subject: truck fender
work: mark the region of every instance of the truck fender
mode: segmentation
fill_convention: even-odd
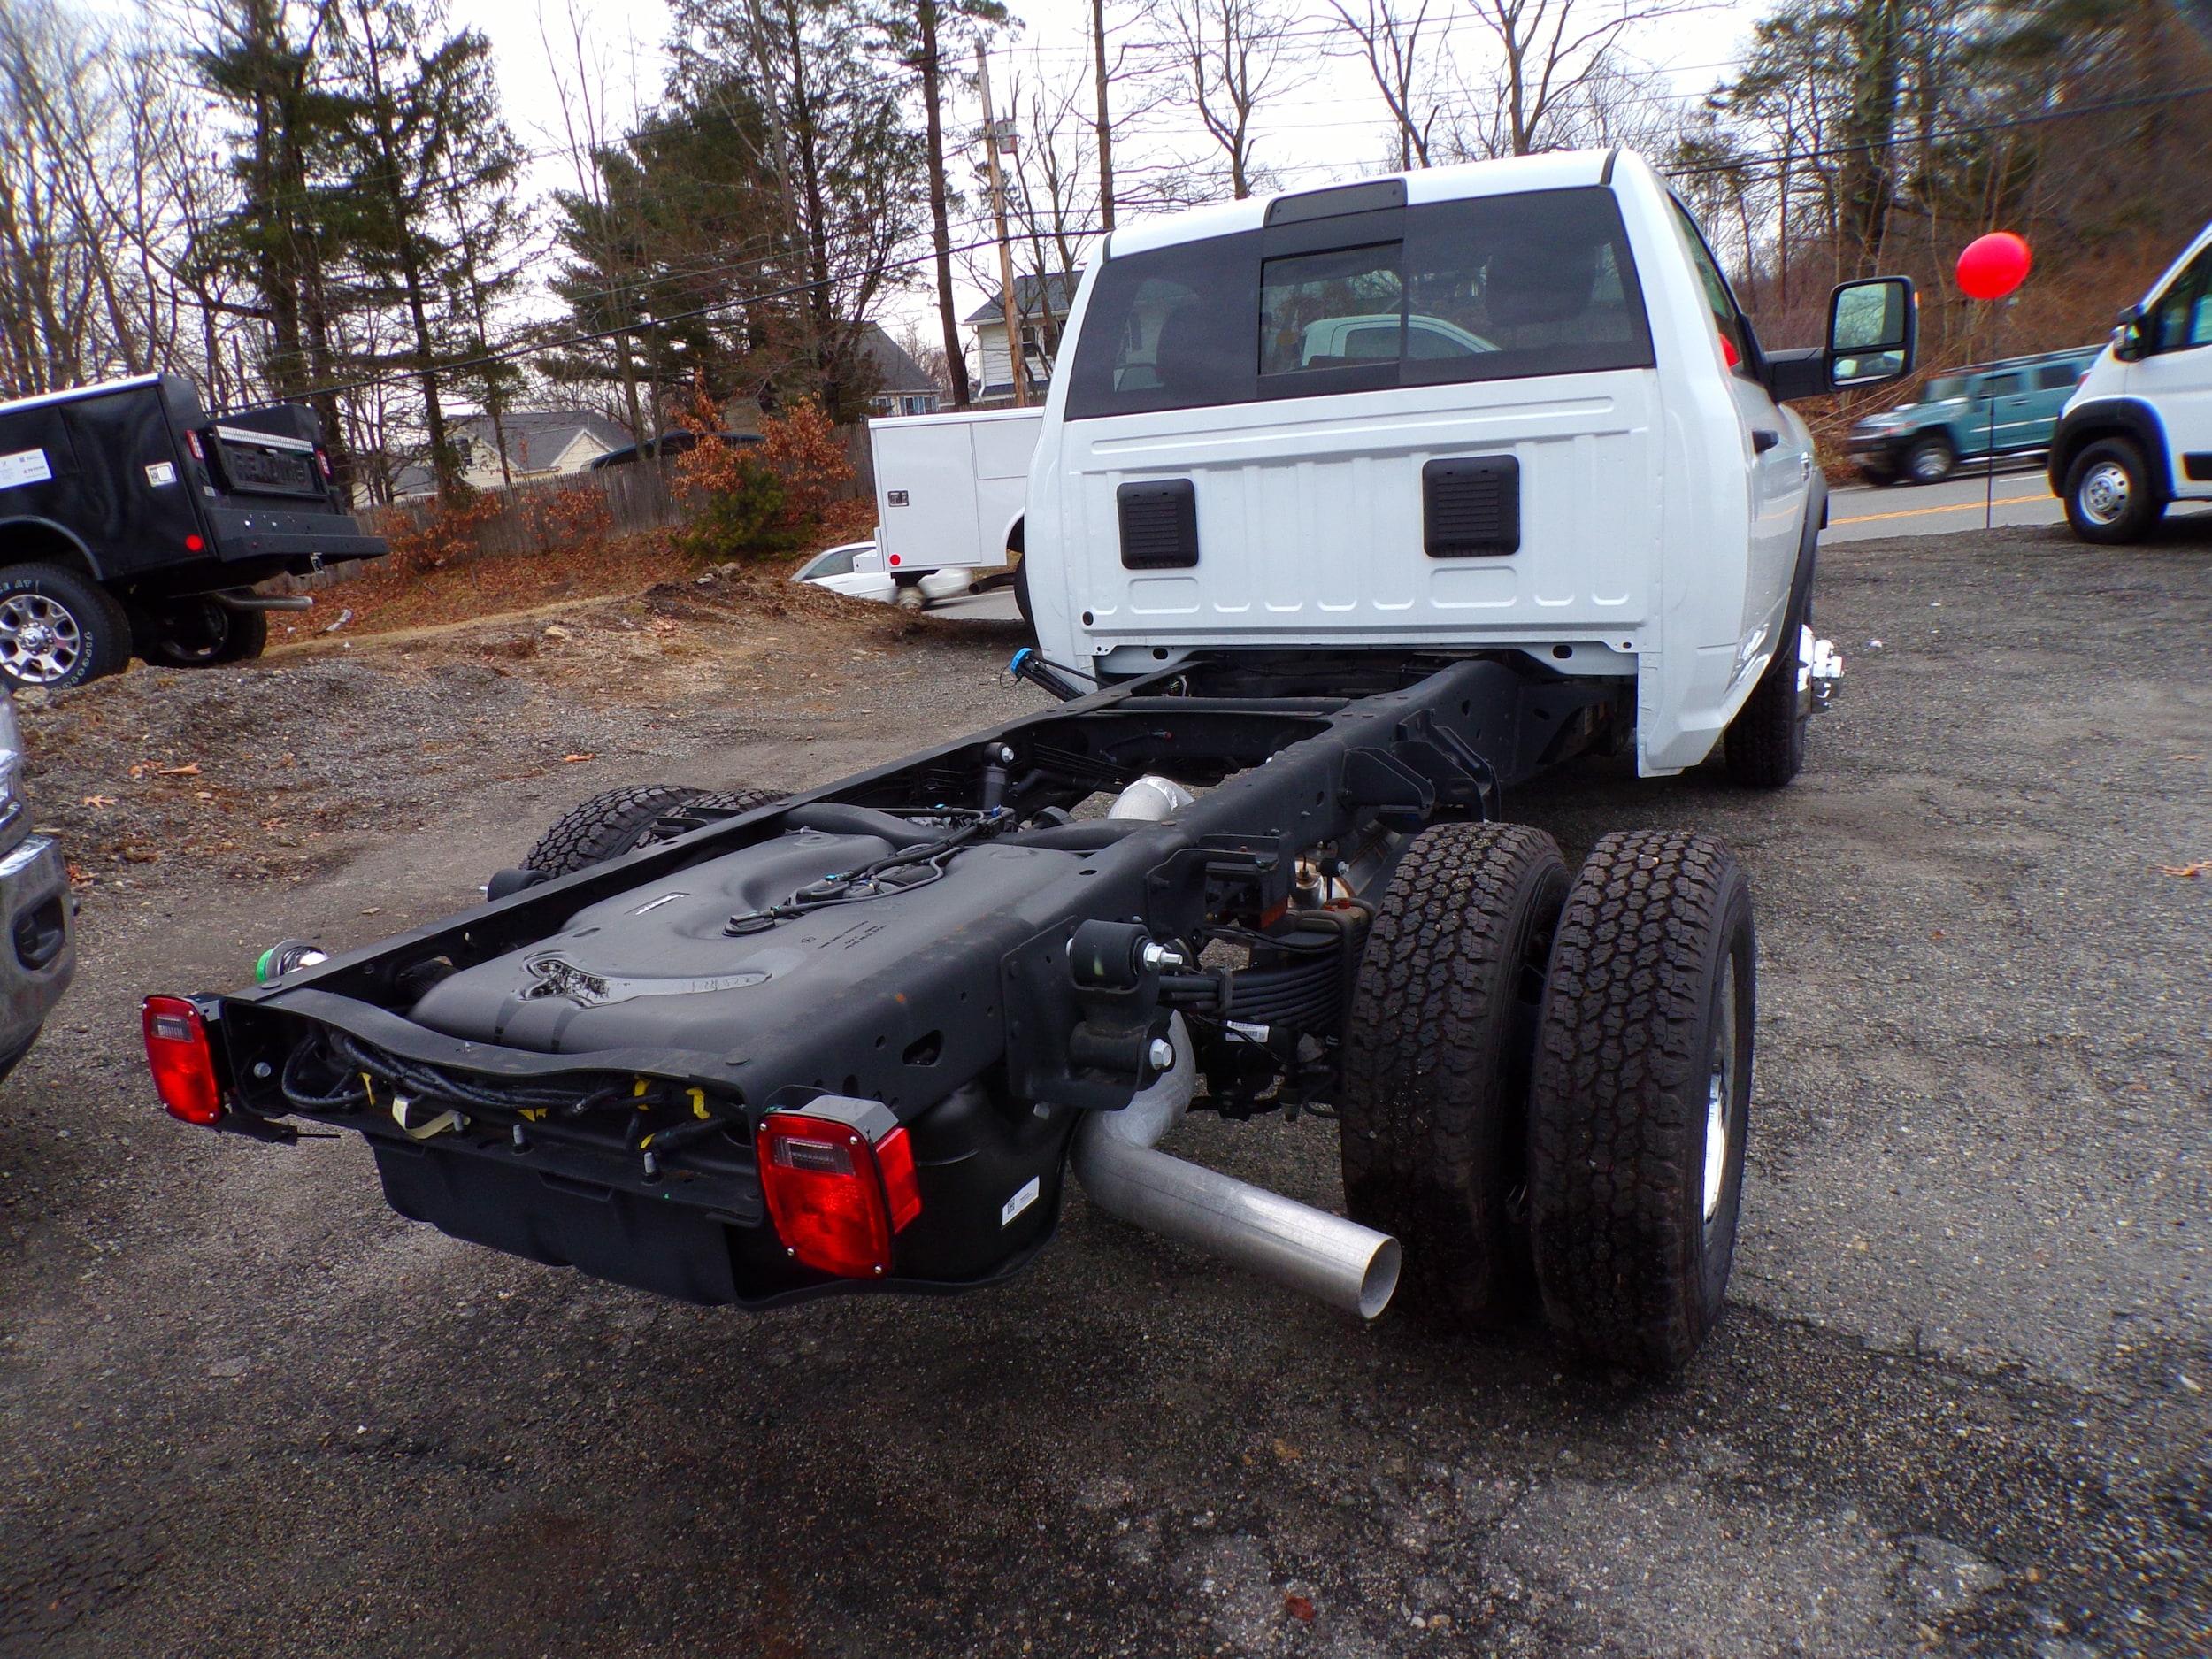
[[[1828,526],[1828,486],[1824,473],[1816,465],[1810,475],[1801,534],[1801,542],[1788,600],[1783,614],[1783,625],[1786,628],[1793,616],[1801,624],[1810,620],[1811,599],[1816,568],[1816,552],[1819,535]]]
[[[74,532],[57,522],[33,514],[0,518],[0,565],[35,562],[56,565],[79,572],[96,580],[104,580],[105,575],[89,549]]]
[[[2170,500],[2172,472],[2170,454],[2162,423],[2153,407],[2139,399],[2118,396],[2093,399],[2066,411],[2053,434],[2047,462],[2047,477],[2053,494],[2063,498],[2067,473],[2083,449],[2101,439],[2124,435],[2138,443],[2152,468],[2162,500]]]

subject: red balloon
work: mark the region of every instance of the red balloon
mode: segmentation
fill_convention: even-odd
[[[2024,239],[2012,232],[1999,232],[1982,236],[1968,245],[1959,257],[1955,273],[1960,288],[1970,298],[1985,301],[2001,298],[2016,290],[2028,275],[2032,264],[2032,250]]]

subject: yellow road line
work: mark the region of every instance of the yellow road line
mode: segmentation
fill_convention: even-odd
[[[1987,503],[1963,503],[1950,506],[1925,508],[1831,519],[1832,526],[1939,513],[1969,511],[1977,506],[2000,506],[2055,501],[2058,499],[2047,492],[2041,495],[2024,497],[2001,498]]]

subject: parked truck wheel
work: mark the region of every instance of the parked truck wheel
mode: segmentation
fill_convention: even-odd
[[[1033,634],[1035,626],[1025,555],[1018,555],[1014,567],[1012,587],[1018,614]]]
[[[1667,1374],[1685,1365],[1721,1315],[1736,1236],[1754,1050],[1754,937],[1749,886],[1732,852],[1714,838],[1681,831],[1634,831],[1604,836],[1578,876],[1561,915],[1542,1008],[1530,1095],[1530,1214],[1534,1266],[1548,1322],[1591,1356],[1650,1373]]]
[[[2064,503],[2070,526],[2080,539],[2105,546],[2141,541],[2165,511],[2140,448],[2126,439],[2112,438],[2089,444],[2068,468]]]
[[[121,672],[127,664],[131,651],[130,623],[119,603],[92,580],[62,566],[27,563],[0,570],[0,677],[15,686],[62,689]]]
[[[1915,443],[1905,457],[1906,473],[1916,483],[1926,484],[1939,482],[1951,476],[1957,467],[1957,456],[1949,441],[1942,435],[1924,437]]]
[[[1812,700],[1809,665],[1802,660],[1803,613],[1794,605],[1785,616],[1784,641],[1751,695],[1723,735],[1723,762],[1729,779],[1740,786],[1765,788],[1786,787],[1802,771]]]
[[[269,621],[265,611],[233,610],[205,595],[190,595],[145,608],[138,634],[139,653],[150,663],[175,667],[204,667],[258,658],[266,648]]]
[[[1436,1323],[1491,1328],[1525,1316],[1534,1305],[1525,1227],[1524,1174],[1529,1064],[1552,936],[1569,887],[1568,869],[1553,838],[1539,829],[1508,824],[1451,824],[1426,829],[1408,846],[1375,912],[1352,999],[1339,1102],[1341,1158],[1348,1207],[1353,1218],[1399,1238],[1405,1255],[1397,1304]]]
[[[525,857],[524,867],[557,877],[613,859],[638,848],[652,824],[675,808],[694,804],[741,812],[783,799],[779,793],[754,790],[716,792],[689,787],[661,785],[617,788],[592,796],[564,814],[540,838]]]

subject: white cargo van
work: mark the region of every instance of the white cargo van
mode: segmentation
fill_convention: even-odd
[[[1617,682],[1617,727],[1632,726],[1640,770],[1651,776],[1697,765],[1731,730],[1731,767],[1749,782],[1781,783],[1798,768],[1814,644],[1804,630],[1826,494],[1805,425],[1781,400],[1895,378],[1913,352],[1915,300],[1904,278],[1847,284],[1835,294],[1828,347],[1785,354],[1763,350],[1691,216],[1644,160],[1622,152],[1577,152],[1448,168],[1217,207],[1116,231],[1084,277],[1036,448],[1025,526],[1027,593],[1043,657],[1105,683],[1202,652],[1509,653],[1559,676]]]
[[[2094,543],[2121,543],[2141,540],[2175,500],[2212,500],[2212,226],[2208,226],[2139,303],[2122,311],[2111,344],[2092,366],[2062,414],[2050,449],[2047,472],[2077,534]]]

